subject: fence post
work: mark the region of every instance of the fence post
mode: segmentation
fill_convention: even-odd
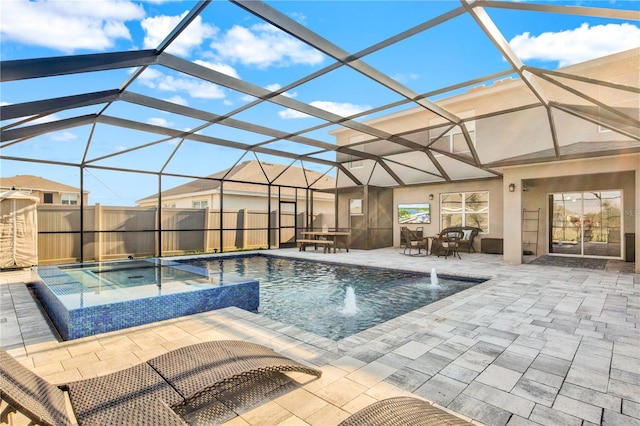
[[[242,243],[241,248],[243,249],[247,248],[248,236],[247,223],[248,225],[248,211],[246,208],[242,209]]]
[[[204,224],[203,229],[204,227],[203,233],[204,231],[203,242],[203,252],[207,254],[209,246],[210,240],[210,232],[208,231],[210,227],[210,207],[207,206],[204,210],[205,217],[204,218]]]
[[[95,237],[95,253],[94,253],[96,261],[102,261],[103,246],[102,225],[103,222],[102,213],[103,215],[101,203],[95,203],[94,221]]]

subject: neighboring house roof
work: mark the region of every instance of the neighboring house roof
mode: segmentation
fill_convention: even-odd
[[[57,182],[40,177],[31,175],[18,175],[11,177],[0,177],[0,188],[12,189],[13,188],[17,190],[33,190],[49,192],[80,193],[79,188]],[[88,193],[88,191],[84,191],[84,193]]]
[[[607,142],[579,142],[560,147],[559,152],[559,157],[557,157],[554,149],[552,148],[527,154],[509,158],[489,164],[488,166],[493,167],[529,164],[560,160],[567,160],[594,157],[619,155],[640,152],[640,142],[613,141]]]
[[[224,179],[224,192],[265,193],[269,190],[267,185],[270,181],[273,185],[288,185],[281,188],[281,195],[294,195],[295,188],[287,186],[310,186],[316,189],[324,189],[335,188],[335,182],[334,178],[312,170],[295,167],[288,167],[284,165],[265,162],[259,162],[254,160],[240,163],[234,167],[217,172],[201,179],[196,179],[185,184],[161,192],[162,197],[166,199],[176,198],[187,195],[192,196],[198,193],[208,193],[217,192],[220,187],[220,180]],[[138,204],[155,200],[158,196],[157,193],[136,201]],[[323,198],[331,195],[318,192],[317,196]]]

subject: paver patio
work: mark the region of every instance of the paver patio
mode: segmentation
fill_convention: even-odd
[[[634,264],[615,261],[602,270],[536,265],[506,265],[500,255],[462,254],[462,259],[403,256],[398,248],[332,253],[273,250],[269,254],[430,272],[433,267],[441,274],[490,278],[487,282],[337,342],[233,307],[66,342],[58,341],[23,283],[36,278],[30,271],[0,273],[0,344],[15,357],[51,382],[60,383],[115,371],[187,344],[216,339],[242,339],[264,344],[295,359],[320,367],[324,371],[320,380],[292,374],[299,385],[293,391],[252,408],[226,423],[233,425],[260,425],[293,424],[334,425],[364,406],[387,397],[413,393],[479,423],[491,425],[580,425],[595,424],[640,425],[640,275],[632,273]]]

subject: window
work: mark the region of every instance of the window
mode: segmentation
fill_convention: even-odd
[[[430,145],[437,149],[454,154],[461,154],[470,153],[470,150],[465,138],[459,127],[455,127],[440,137],[440,135],[444,129],[443,128],[433,129],[430,132]],[[476,146],[475,127],[475,121],[471,121],[466,123],[469,136],[473,145]],[[443,154],[435,154],[439,156]]]
[[[44,193],[43,195],[43,199],[45,204],[53,204],[53,194],[51,193]]]
[[[362,199],[350,199],[350,214],[353,215],[361,215],[363,214],[362,205]]]
[[[349,161],[348,165],[349,169],[355,169],[362,168],[364,165],[363,160],[357,160],[353,161]],[[350,156],[350,158],[355,158],[354,156]]]
[[[350,228],[362,229],[364,226],[363,203],[363,199],[349,199],[350,223]]]
[[[367,135],[356,135],[358,136],[353,136],[349,138],[349,144],[351,149],[359,151],[365,152],[365,145],[360,145],[354,146],[352,145],[363,141],[367,139]],[[349,163],[348,161],[348,169],[356,169],[361,168],[365,165],[363,161],[360,157],[350,154],[348,156]]]
[[[205,201],[193,201],[192,203],[192,207],[194,208],[198,208],[203,209],[208,207],[208,201],[204,200]]]
[[[61,196],[61,203],[64,205],[77,205],[78,203],[78,194],[68,194],[70,193],[64,194],[64,192]]]
[[[482,192],[455,193],[441,194],[440,201],[441,223],[441,229],[454,226],[465,226],[478,227],[485,233],[489,233],[489,194],[487,190]]]

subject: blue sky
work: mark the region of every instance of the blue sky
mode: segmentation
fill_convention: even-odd
[[[164,1],[33,1],[3,0],[0,4],[0,56],[3,61],[43,57],[155,48],[196,2]],[[263,22],[234,4],[215,0],[172,45],[167,52],[261,87],[272,89],[282,87],[333,62],[330,58]],[[363,61],[421,94],[447,86],[507,69],[507,62],[468,15],[464,15],[365,57]],[[552,69],[640,46],[640,29],[637,21],[625,22],[611,19],[486,8],[489,15],[519,57],[528,65]],[[267,3],[352,54],[460,6],[457,1],[275,1]],[[400,100],[399,95],[376,84],[351,69],[343,67],[286,93],[293,98],[345,116]],[[252,100],[246,95],[183,75],[156,65],[149,68],[128,90],[221,115],[234,111]],[[101,125],[96,129],[86,157],[95,165],[157,171],[176,147],[175,140],[119,157],[109,157],[115,153],[161,139],[153,135]],[[132,69],[2,83],[0,97],[2,105],[117,88],[130,76]],[[134,205],[136,200],[157,192],[156,176],[89,169],[85,177],[86,189],[91,192],[90,203]],[[92,128],[83,125],[2,148],[2,155],[79,163]],[[185,142],[166,167],[166,171],[204,176],[231,166],[242,156],[243,151]],[[277,105],[265,103],[233,117],[291,133],[322,122]],[[127,103],[117,103],[107,109],[107,115],[187,130],[204,123]],[[0,159],[0,177],[29,173],[79,187],[78,169]],[[268,137],[223,126],[211,126],[200,133],[249,144],[266,141]],[[633,1],[577,1],[548,3],[637,10],[640,3]],[[300,153],[313,153],[317,148],[278,142],[267,147]],[[44,122],[100,111],[99,106],[45,117]],[[304,135],[327,143],[336,143],[326,127]],[[187,181],[176,178],[163,181],[164,189]],[[326,172],[327,167],[306,162],[304,166]],[[316,154],[318,158],[335,159],[333,152]]]

